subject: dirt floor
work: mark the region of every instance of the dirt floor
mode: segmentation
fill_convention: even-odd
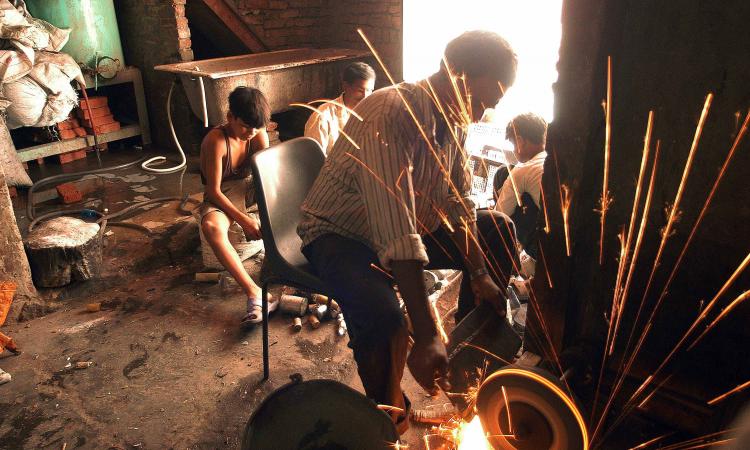
[[[202,270],[199,236],[195,219],[179,213],[177,200],[135,215],[129,220],[150,227],[152,235],[128,228],[112,227],[106,237],[101,279],[42,292],[56,311],[30,321],[6,324],[1,331],[14,337],[23,351],[20,356],[0,355],[0,367],[13,375],[13,381],[0,387],[0,449],[53,448],[109,448],[132,449],[169,448],[238,448],[249,417],[267,395],[288,382],[291,374],[298,373],[305,379],[324,378],[337,380],[362,391],[346,338],[336,337],[334,321],[313,330],[306,326],[297,334],[290,329],[291,319],[276,313],[270,323],[271,379],[262,383],[261,328],[244,333],[237,327],[245,307],[241,294],[223,296],[218,285],[193,282],[194,273]],[[131,169],[98,176],[103,181],[83,203],[115,212],[139,199],[201,192],[197,172],[158,176]],[[440,407],[448,402],[445,397],[427,398],[407,373],[403,386],[417,408]],[[105,166],[132,160],[139,152],[110,150],[104,159]],[[412,449],[420,449],[425,428],[414,426],[402,439]],[[22,192],[16,203],[19,226],[25,230],[28,221]],[[66,171],[97,167],[91,154],[87,160],[65,167]],[[61,207],[54,198],[37,207],[37,215]],[[59,166],[35,169],[35,179],[61,171]],[[246,262],[251,274],[258,279],[259,257]],[[101,312],[86,313],[86,303],[102,302]],[[88,368],[75,369],[78,362],[92,362]]]

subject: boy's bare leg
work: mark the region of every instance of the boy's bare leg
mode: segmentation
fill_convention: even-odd
[[[201,225],[202,232],[218,260],[234,278],[244,291],[249,299],[254,299],[259,303],[262,295],[262,290],[252,279],[246,271],[239,256],[229,240],[228,231],[231,223],[228,217],[224,214],[217,211],[213,211],[204,216]]]

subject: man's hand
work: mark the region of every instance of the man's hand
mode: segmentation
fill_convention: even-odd
[[[424,340],[416,339],[408,357],[407,363],[410,371],[417,382],[431,395],[436,395],[438,392],[438,382],[444,390],[450,390],[450,385],[447,380],[448,361],[445,347],[438,335]]]
[[[252,217],[247,215],[243,215],[242,220],[238,221],[238,223],[244,231],[245,236],[247,240],[256,240],[261,239],[260,225],[257,220]]]
[[[502,292],[489,275],[485,274],[476,278],[471,281],[471,289],[475,296],[475,303],[478,304],[482,301],[487,301],[492,305],[500,316],[505,317],[506,315],[506,301]]]

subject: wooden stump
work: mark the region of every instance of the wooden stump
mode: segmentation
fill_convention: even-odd
[[[98,276],[100,269],[102,257],[101,237],[99,233],[99,225],[85,222],[79,219],[70,217],[59,217],[45,222],[35,228],[29,234],[24,242],[30,265],[34,284],[38,287],[58,287],[66,285],[73,281],[83,281]]]

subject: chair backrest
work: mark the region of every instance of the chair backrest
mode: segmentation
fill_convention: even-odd
[[[318,175],[325,160],[325,156],[318,142],[310,138],[300,137],[279,144],[259,152],[253,155],[251,165],[260,215],[266,262],[272,270],[284,269],[283,265],[301,266],[307,262],[300,250],[301,240],[296,232],[301,216],[301,206]]]

